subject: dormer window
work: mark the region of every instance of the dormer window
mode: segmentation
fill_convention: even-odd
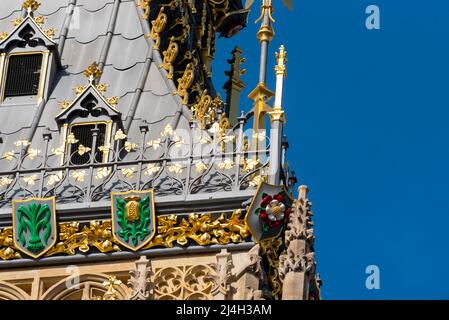
[[[56,30],[52,28],[44,28],[45,22],[45,18],[41,16],[35,16],[34,13],[39,8],[39,4],[35,1],[28,1],[22,5],[28,14],[24,17],[18,17],[13,21],[9,31],[0,30],[0,103],[3,105],[15,105],[40,104],[43,100],[48,98],[51,84],[57,74],[57,70],[61,68],[61,61],[57,47],[57,43],[52,39]]]
[[[103,152],[99,149],[110,139],[107,136],[109,124],[106,122],[98,122],[94,123],[84,123],[74,124],[70,126],[69,135],[74,138],[76,142],[72,143],[69,150],[71,164],[78,165],[86,164],[90,162],[90,156],[93,150],[95,157],[94,162],[99,163],[107,161],[107,152]],[[93,135],[93,130],[97,129],[96,136]]]
[[[43,54],[41,53],[28,53],[26,54],[13,54],[8,57],[5,79],[4,94],[4,98],[22,96],[36,96],[39,92],[39,85],[41,81]]]

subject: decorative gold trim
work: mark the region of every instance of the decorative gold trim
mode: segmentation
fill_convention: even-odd
[[[156,220],[154,200],[154,192],[153,188],[148,190],[144,190],[140,191],[132,190],[125,192],[111,192],[110,201],[111,205],[112,217],[112,236],[115,242],[133,251],[138,251],[149,243],[154,237],[156,233]],[[151,216],[153,229],[147,240],[143,242],[138,246],[134,248],[130,246],[116,237],[115,230],[115,213],[114,196],[120,196],[127,195],[130,194],[151,194],[151,208],[152,212]]]
[[[38,105],[40,104],[43,99],[45,90],[47,73],[48,69],[48,65],[50,52],[48,50],[43,52],[43,58],[42,63],[44,67],[41,71],[38,90],[37,101]]]
[[[179,220],[179,215],[166,215],[157,217],[156,224],[156,235],[142,250],[158,247],[173,248],[175,243],[182,246],[187,245],[190,240],[201,246],[216,244],[242,243],[250,234],[250,230],[242,217],[242,210],[238,209],[233,212],[229,218],[225,212],[213,221],[211,213],[199,214],[193,213]],[[112,219],[103,221],[92,221],[81,229],[79,222],[59,223],[59,230],[58,241],[44,256],[48,257],[58,254],[73,255],[79,252],[88,253],[93,246],[102,253],[105,253],[122,250],[112,236]],[[4,228],[0,233],[0,259],[7,260],[23,258],[16,251],[16,247],[9,239],[9,228]]]
[[[281,238],[277,238],[275,239],[264,240],[260,242],[261,248],[261,252],[263,256],[267,259],[268,265],[267,272],[267,276],[271,286],[271,293],[273,298],[280,301],[282,294],[282,289],[283,285],[279,277],[279,257],[282,253],[283,246],[283,242]]]
[[[19,246],[17,245],[16,241],[16,237],[15,212],[15,208],[16,204],[21,203],[19,204],[29,203],[35,201],[52,201],[53,208],[53,225],[54,229],[57,229],[56,216],[56,197],[51,197],[47,198],[31,198],[23,200],[12,200],[12,214],[13,236],[13,240],[15,248],[25,254],[35,259],[39,258],[45,254],[56,244],[57,238],[57,230],[53,230],[54,237],[52,244],[45,249],[41,252],[39,254],[35,255],[30,252],[24,250]]]
[[[4,71],[5,65],[6,55],[5,53],[1,53],[0,56],[0,92],[0,103],[4,100],[2,99],[1,98],[3,90],[3,85],[4,73],[6,73],[5,69]]]

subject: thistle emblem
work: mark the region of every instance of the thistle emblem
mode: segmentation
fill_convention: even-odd
[[[154,198],[152,190],[148,191],[131,191],[123,193],[111,193],[111,202],[113,226],[113,236],[119,243],[128,248],[136,251],[148,243],[154,235],[155,231],[155,221]]]

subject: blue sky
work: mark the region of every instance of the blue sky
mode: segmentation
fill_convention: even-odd
[[[293,12],[288,12],[275,0],[276,36],[270,47],[269,72],[275,64],[274,53],[282,42],[286,47],[289,59],[285,87],[284,105],[287,116],[286,133],[290,140],[289,158],[302,184],[308,185],[315,215],[315,228],[318,268],[324,283],[322,290],[324,299],[449,299],[449,57],[449,1],[445,0],[344,0],[295,0]],[[253,23],[259,12],[255,9],[250,16],[248,28],[232,39],[219,40],[214,70],[216,87],[221,87],[225,80],[222,73],[228,66],[224,61],[237,43],[247,56],[244,98],[255,87],[258,77],[259,47],[255,36],[258,26]],[[380,290],[366,290],[365,285],[365,267],[373,264],[380,267]],[[367,30],[365,26],[367,5],[378,5],[382,20],[380,30]],[[274,90],[274,73],[268,75],[268,85]],[[242,109],[249,110],[252,102],[243,98]]]

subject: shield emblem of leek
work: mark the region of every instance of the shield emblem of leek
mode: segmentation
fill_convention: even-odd
[[[132,190],[127,192],[115,192],[111,193],[112,227],[113,236],[115,240],[126,248],[136,251],[140,249],[151,241],[155,234],[156,228],[155,223],[154,195],[153,190],[141,191],[136,191]]]
[[[253,237],[254,241],[258,242],[278,237],[285,228],[289,221],[290,215],[292,209],[293,199],[288,193],[284,186],[271,185],[264,182],[261,182],[254,196],[245,218],[246,222]]]
[[[54,246],[57,240],[56,208],[55,197],[49,198],[32,198],[24,200],[13,200],[12,204],[13,216],[13,237],[15,246],[22,252],[35,259],[40,257],[46,253],[50,248]]]

